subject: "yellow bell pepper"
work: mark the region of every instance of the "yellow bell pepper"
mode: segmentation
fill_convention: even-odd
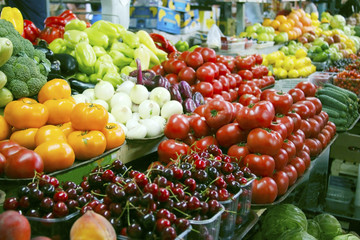
[[[19,9],[10,7],[4,7],[2,10],[0,18],[8,21],[12,23],[13,24],[15,29],[21,34],[23,33],[23,26],[24,24],[23,17]]]

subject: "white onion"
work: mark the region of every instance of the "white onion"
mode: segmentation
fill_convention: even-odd
[[[158,116],[160,113],[160,108],[158,104],[154,101],[150,100],[144,100],[139,106],[139,111],[138,109],[141,118],[144,119],[150,118],[150,117],[154,116]]]
[[[128,81],[123,82],[122,84],[117,87],[116,92],[122,92],[127,94],[128,95],[129,95],[131,90],[135,85],[135,83],[131,81],[128,80]]]
[[[140,105],[136,104],[133,103],[131,107],[131,108],[133,112],[138,112],[139,106]]]
[[[78,94],[76,95],[72,95],[73,99],[74,99],[76,104],[81,103],[89,103],[90,101],[88,97],[86,95],[82,94]]]
[[[95,90],[93,89],[88,89],[84,90],[82,94],[86,96],[89,100],[91,102],[96,99],[95,96]]]
[[[137,120],[139,119],[132,118],[130,119],[126,122],[126,126],[129,131],[130,129],[138,127],[138,125],[140,125],[139,121]]]
[[[97,100],[93,100],[92,103],[98,104],[103,106],[106,110],[107,112],[109,110],[109,106],[107,102],[101,99],[95,99]]]
[[[144,120],[140,120],[140,123],[146,127],[147,131],[147,137],[154,137],[160,135],[162,133],[162,129],[160,125],[155,120],[149,119],[142,119]]]
[[[101,99],[107,101],[111,99],[114,94],[115,91],[113,86],[110,82],[104,81],[100,81],[100,82],[96,84],[94,89],[95,93],[95,97],[98,99]]]
[[[108,113],[108,117],[109,115],[108,122],[109,123],[113,123],[117,122],[114,116],[114,115],[109,112]]]
[[[133,112],[132,119],[136,119],[138,122],[140,120],[140,116],[138,112]]]
[[[127,135],[128,138],[141,139],[146,137],[147,131],[145,126],[140,124],[139,123],[138,127],[134,128],[128,130]]]
[[[167,102],[171,100],[171,96],[169,91],[166,88],[162,87],[155,87],[150,93],[149,99],[155,101],[161,107]]]
[[[132,112],[130,108],[126,106],[120,105],[119,106],[115,106],[115,107],[111,109],[111,114],[113,114],[116,120],[121,123],[126,123],[132,116]]]
[[[157,122],[160,126],[163,131],[164,128],[166,123],[166,119],[160,116],[153,116],[149,119],[151,119]]]
[[[132,102],[130,98],[126,93],[122,92],[117,92],[119,93],[115,93],[110,100],[110,107],[112,108],[118,105],[121,105],[128,106],[130,109],[132,105]]]
[[[116,123],[120,125],[119,126],[123,129],[125,136],[127,134],[128,130],[126,126],[123,124],[118,122]]]
[[[172,100],[164,104],[161,110],[161,116],[167,119],[174,114],[182,114],[183,112],[183,108],[180,102],[179,102],[175,100]]]
[[[131,90],[129,95],[133,103],[138,104],[139,104],[144,101],[148,99],[149,93],[146,87],[142,85],[138,84],[136,84]]]

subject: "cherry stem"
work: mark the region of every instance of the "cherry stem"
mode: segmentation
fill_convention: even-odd
[[[171,189],[169,185],[167,188],[171,193],[173,196],[171,196],[175,198],[177,202],[180,202],[176,196]]]
[[[176,208],[172,208],[182,214],[188,218],[189,218],[192,216]]]
[[[198,234],[200,234],[200,231],[196,230],[193,228],[190,230]]]
[[[104,194],[97,193],[92,190],[91,189],[91,194],[98,196],[105,197],[107,196]]]

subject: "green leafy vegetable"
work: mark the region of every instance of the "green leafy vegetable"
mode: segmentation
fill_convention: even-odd
[[[281,240],[316,240],[318,239],[314,237],[305,231],[304,230],[296,229],[294,230],[289,230],[285,232],[278,238],[276,239]]]
[[[319,224],[321,231],[321,239],[324,240],[331,240],[335,237],[342,234],[342,229],[340,224],[338,220],[333,216],[329,214],[323,213],[325,214],[321,214],[314,217],[314,221],[315,221]]]
[[[307,232],[311,235],[317,239],[320,239],[321,234],[321,230],[319,224],[315,221],[311,219],[306,220],[308,221],[308,227]]]
[[[343,235],[339,235],[332,239],[335,240],[359,240],[360,238],[359,238],[356,236],[352,234],[345,234]]]

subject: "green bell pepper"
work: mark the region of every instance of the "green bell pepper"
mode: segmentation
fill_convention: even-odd
[[[89,82],[89,78],[85,73],[77,72],[74,76],[74,78],[80,81],[85,82]]]
[[[102,79],[98,78],[98,74],[96,73],[94,73],[90,75],[89,78],[89,82],[91,83],[95,83],[95,84],[101,80]]]
[[[191,52],[194,51],[196,48],[201,47],[199,45],[196,45],[192,46],[192,47],[187,50]]]
[[[64,38],[66,46],[72,49],[74,49],[78,43],[83,43],[81,42],[88,43],[90,42],[86,33],[78,30],[69,30],[64,33]]]
[[[108,53],[106,51],[103,47],[96,46],[93,46],[93,49],[96,55],[96,57],[100,57]]]
[[[161,50],[157,48],[153,40],[149,34],[145,31],[144,30],[140,30],[135,34],[139,37],[140,43],[144,44],[147,48],[151,50],[157,56],[161,63],[162,62],[166,60],[167,60],[167,56],[168,54],[166,52]]]
[[[127,44],[120,42],[116,41],[118,42],[114,42],[111,47],[111,50],[115,50],[119,51],[125,55],[125,56],[130,58],[134,58],[134,49],[130,48]]]
[[[139,47],[140,45],[140,41],[139,37],[135,33],[128,31],[124,31],[121,36],[122,39],[124,43],[128,45],[130,47],[134,49]]]
[[[65,40],[61,38],[58,38],[54,40],[49,44],[49,49],[53,51],[53,52],[57,54],[58,53],[65,53],[67,49],[65,42]]]
[[[96,22],[91,26],[91,28],[96,29],[101,32],[105,34],[111,39],[116,38],[116,39],[120,37],[119,27],[110,22],[103,20],[101,20]]]
[[[74,19],[66,23],[65,27],[65,31],[72,30],[76,30],[83,31],[87,28],[86,23],[86,22],[79,19]]]
[[[81,42],[76,45],[75,50],[75,55],[80,71],[85,73],[89,75],[93,73],[94,73],[94,66],[97,60],[95,52],[89,43],[83,42]]]
[[[129,75],[132,71],[136,70],[136,68],[134,67],[128,66],[126,66],[121,69],[121,74]]]
[[[117,72],[117,68],[116,67],[111,60],[110,63],[108,60],[98,59],[95,64],[95,71],[98,77],[98,78],[102,79],[105,74],[109,72]]]
[[[121,78],[119,73],[117,72],[113,72],[111,71],[106,73],[102,80],[106,81],[111,83],[115,88],[123,82],[123,80]]]
[[[102,47],[105,49],[108,47],[109,43],[109,38],[107,35],[100,31],[96,29],[92,28],[88,28],[83,31],[87,34],[89,41],[89,43],[93,46],[97,46]]]
[[[121,68],[130,64],[133,59],[127,57],[122,53],[119,51],[115,50],[111,50],[109,53],[109,54],[112,58],[113,59],[113,63],[120,68]]]
[[[140,47],[144,49],[148,54],[150,58],[150,61],[149,68],[152,68],[153,66],[160,65],[160,61],[158,57],[148,48],[147,47],[146,45],[142,44],[140,44]]]
[[[176,49],[181,52],[187,51],[189,49],[189,45],[187,41],[183,41],[179,40],[175,45]]]

